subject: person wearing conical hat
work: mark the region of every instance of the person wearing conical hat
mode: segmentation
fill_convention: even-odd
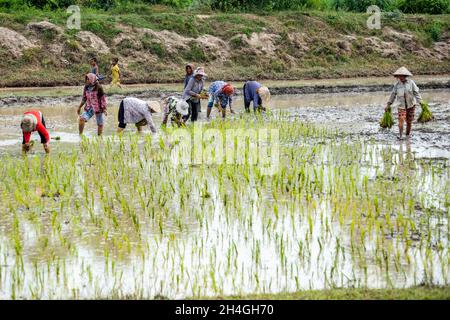
[[[250,103],[253,102],[253,106],[254,112],[264,110],[266,110],[265,106],[266,107],[270,100],[270,92],[268,88],[256,81],[248,81],[243,85],[244,104],[246,112],[250,112]]]
[[[137,98],[131,97],[127,97],[121,101],[119,108],[118,115],[118,119],[119,123],[117,131],[119,133],[123,132],[127,124],[135,124],[136,127],[139,133],[142,132],[142,128],[147,125],[152,133],[156,133],[157,131],[152,118],[152,113],[156,113],[160,112],[160,107],[159,102],[155,101],[145,101]]]
[[[174,96],[171,96],[162,98],[163,112],[163,116],[162,127],[166,127],[170,114],[171,116],[171,120],[172,124],[176,124],[179,128],[185,126],[184,122],[183,117],[189,115],[189,104],[184,100],[178,98]]]
[[[50,146],[49,148],[50,137],[49,133],[46,127],[44,118],[41,112],[37,110],[31,110],[24,113],[21,123],[21,127],[23,135],[22,149],[24,153],[28,152],[30,149],[30,145],[31,133],[37,131],[40,136],[44,149],[46,153],[50,153]]]
[[[406,121],[406,136],[410,137],[412,127],[412,123],[414,119],[415,108],[422,102],[422,98],[419,92],[419,89],[415,82],[411,79],[412,75],[410,71],[404,67],[400,67],[393,75],[397,78],[397,82],[395,83],[386,107],[385,112],[393,105],[397,107],[398,113],[399,138],[402,139],[404,122]]]

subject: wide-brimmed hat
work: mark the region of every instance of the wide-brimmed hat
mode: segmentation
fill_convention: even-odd
[[[37,120],[35,116],[31,114],[27,114],[23,116],[21,123],[21,128],[23,132],[27,132],[28,133],[34,131],[37,125]]]
[[[397,76],[402,76],[400,75],[407,76],[413,76],[411,72],[405,67],[402,67],[400,68],[392,75]]]
[[[159,102],[157,101],[148,101],[147,103],[149,110],[155,112],[153,113],[157,113],[161,112],[161,107]]]
[[[189,104],[185,101],[180,99],[176,105],[176,109],[180,114],[184,116],[188,114],[189,112]]]
[[[270,100],[271,96],[270,92],[268,88],[264,86],[263,86],[258,89],[258,93],[261,98],[263,102],[264,103],[268,103]]]
[[[199,67],[194,71],[193,76],[196,77],[198,75],[200,75],[204,77],[207,77],[207,75],[204,70],[204,68],[200,67]]]

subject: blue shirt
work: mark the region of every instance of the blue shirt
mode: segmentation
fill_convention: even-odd
[[[248,81],[247,83],[246,81],[244,95],[246,101],[249,102],[253,101],[254,108],[259,106],[259,95],[256,90],[263,86],[262,85],[256,81]]]
[[[188,84],[190,79],[193,78],[193,74],[189,75],[186,74],[184,81],[184,90]]]
[[[218,103],[220,99],[222,108],[225,108],[228,104],[231,108],[232,104],[232,96],[225,95],[222,91],[222,89],[227,83],[223,81],[216,81],[212,83],[211,82],[210,88],[209,86],[208,92],[212,97],[214,103]]]

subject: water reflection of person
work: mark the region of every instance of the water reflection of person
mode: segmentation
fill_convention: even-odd
[[[404,142],[402,141],[399,146],[399,169],[404,169],[402,170],[408,171],[408,169],[414,169],[414,157],[411,148],[411,143],[410,141],[406,141],[406,143],[402,143]],[[406,171],[405,174],[409,174]],[[403,149],[406,147],[406,150]]]

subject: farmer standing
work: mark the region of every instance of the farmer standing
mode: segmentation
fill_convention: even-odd
[[[157,101],[146,101],[132,97],[127,97],[121,101],[118,112],[118,119],[119,123],[117,132],[119,133],[123,132],[127,124],[135,124],[139,133],[141,133],[143,127],[147,125],[152,133],[156,133],[157,131],[152,118],[152,113],[160,112],[160,107]]]
[[[192,78],[191,77],[185,89],[183,94],[182,99],[187,101],[189,105],[189,114],[184,118],[185,122],[191,115],[191,121],[193,122],[197,121],[198,115],[200,108],[200,103],[201,105],[200,99],[202,98],[200,94],[202,92],[204,85],[204,77],[207,76],[203,68],[199,67],[195,71]]]
[[[250,112],[250,103],[253,102],[253,106],[254,112],[263,110],[265,112],[267,104],[270,100],[270,92],[268,88],[256,81],[248,81],[243,85],[244,104],[246,112]]]
[[[409,137],[411,133],[412,123],[414,119],[415,107],[422,102],[422,100],[419,89],[414,81],[408,78],[412,76],[411,72],[405,67],[401,67],[393,74],[398,80],[394,86],[386,107],[384,111],[387,111],[393,103],[398,108],[399,134],[399,139],[402,139],[404,123],[406,119],[406,136]]]
[[[189,81],[193,76],[194,69],[194,65],[192,64],[187,64],[185,67],[185,72],[186,72],[184,80],[184,85],[183,89],[185,89]]]
[[[50,153],[50,146],[49,148],[50,137],[49,133],[46,127],[44,118],[41,112],[37,110],[31,110],[24,113],[21,123],[21,127],[23,134],[22,151],[25,153],[30,150],[30,145],[31,133],[37,131],[41,139],[44,149],[46,153]]]
[[[210,86],[208,90],[209,96],[208,106],[207,113],[207,117],[209,120],[210,116],[211,110],[213,106],[217,106],[221,112],[224,119],[226,115],[226,108],[229,104],[231,114],[235,112],[232,109],[232,96],[234,92],[234,88],[229,84],[223,81],[214,81]]]
[[[189,111],[189,104],[185,100],[177,98],[173,96],[166,97],[162,100],[164,116],[163,117],[162,126],[165,127],[168,121],[169,115],[172,115],[171,120],[172,124],[175,123],[179,127],[185,126],[184,121],[182,117],[188,115]]]
[[[85,123],[95,115],[96,120],[98,128],[98,136],[102,136],[104,121],[104,115],[107,115],[107,107],[106,96],[102,87],[97,78],[95,74],[90,73],[85,76],[85,84],[83,92],[83,97],[81,102],[77,110],[77,114],[79,115],[79,134],[82,135],[84,130]],[[81,108],[85,104],[84,111],[80,116]]]

